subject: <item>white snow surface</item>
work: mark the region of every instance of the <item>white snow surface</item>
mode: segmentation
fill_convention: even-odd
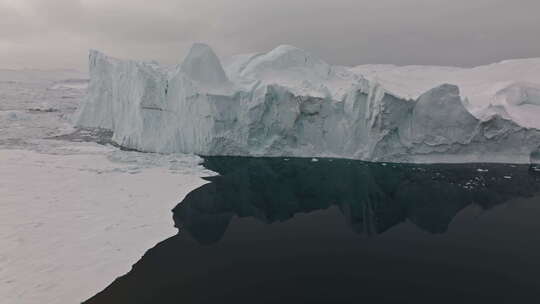
[[[174,69],[166,69],[153,64],[115,59],[96,51],[90,53],[90,83],[87,97],[80,109],[77,121],[78,126],[110,129],[114,132],[113,140],[120,145],[143,151],[170,153],[177,152],[216,155],[338,157],[377,161],[412,162],[495,162],[526,163],[540,144],[540,59],[512,60],[474,68],[374,65],[351,67],[333,66],[305,51],[292,46],[282,45],[266,53],[245,54],[223,59],[223,65],[209,46],[199,43],[194,45],[182,63]]]
[[[415,99],[428,90],[444,83],[458,85],[462,98],[468,99],[466,105],[469,111],[480,118],[494,114],[490,108],[499,107],[507,113],[511,119],[521,126],[540,129],[540,66],[540,58],[508,60],[488,65],[471,68],[438,67],[434,66],[405,66],[383,65],[361,65],[350,69],[354,72],[363,75],[367,78],[384,86],[386,90],[404,98]]]
[[[149,249],[177,232],[173,226],[171,209],[190,191],[204,183],[194,172],[174,173],[163,167],[149,168],[135,172],[126,164],[117,164],[110,161],[105,155],[84,153],[63,155],[45,154],[27,150],[0,150],[0,195],[2,199],[0,217],[0,294],[3,303],[79,303],[102,290],[116,278],[128,272],[133,264]]]
[[[171,210],[188,192],[204,183],[201,177],[213,174],[199,166],[201,159],[195,155],[172,154],[168,155],[122,151],[117,148],[89,142],[76,142],[54,139],[52,137],[75,131],[70,123],[71,117],[85,93],[88,75],[72,71],[0,70],[0,302],[8,304],[58,303],[80,303],[103,289],[116,278],[128,272],[133,264],[151,247],[176,233],[173,223]]]

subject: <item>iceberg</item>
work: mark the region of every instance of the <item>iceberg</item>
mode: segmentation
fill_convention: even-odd
[[[202,155],[329,157],[391,162],[439,163],[488,162],[527,163],[537,156],[540,145],[540,59],[512,60],[470,69],[448,67],[372,65],[349,67],[331,65],[311,54],[294,46],[283,45],[265,53],[243,54],[221,60],[207,44],[195,43],[181,64],[173,67],[161,66],[157,63],[115,59],[92,49],[89,55],[90,82],[87,95],[77,114],[76,125],[82,128],[99,128],[113,131],[113,142],[127,148],[158,153],[192,153]]]

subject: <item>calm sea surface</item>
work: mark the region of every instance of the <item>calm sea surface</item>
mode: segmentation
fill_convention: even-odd
[[[129,273],[117,280],[86,303],[414,303],[540,303],[540,173],[526,166],[477,164],[459,165],[415,165],[375,164],[349,160],[214,157],[205,159],[205,167],[221,174],[207,179],[211,182],[193,191],[174,209],[173,218],[179,233],[151,248]]]

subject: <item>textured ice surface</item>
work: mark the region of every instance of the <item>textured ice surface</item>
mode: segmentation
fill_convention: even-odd
[[[87,75],[76,71],[67,70],[49,71],[27,70],[12,70],[0,69],[0,148],[19,148],[30,145],[32,140],[55,135],[72,130],[72,125],[70,121],[71,115],[78,107],[80,99],[84,97],[86,92],[85,88],[88,83]]]
[[[194,45],[182,63],[171,71],[154,64],[114,59],[96,51],[90,53],[90,84],[86,101],[79,110],[77,126],[109,129],[113,131],[113,141],[123,146],[144,151],[169,153],[178,152],[217,155],[336,157],[378,161],[414,162],[499,162],[526,163],[540,143],[540,59],[513,60],[470,69],[443,67],[372,65],[351,68],[331,65],[308,53],[292,46],[282,45],[266,53],[239,55],[223,60],[223,66],[210,47],[199,43]]]
[[[0,150],[0,195],[1,199],[0,226],[0,294],[2,303],[11,304],[49,303],[54,304],[79,303],[103,289],[117,277],[129,271],[131,266],[150,248],[160,241],[175,234],[170,211],[188,192],[204,183],[200,177],[197,162],[185,161],[181,170],[170,171],[166,167],[152,166],[133,155],[118,153],[113,154],[114,162],[107,159],[108,148],[91,144],[78,144],[55,154],[47,154],[26,150]]]
[[[205,182],[199,177],[210,173],[199,166],[200,158],[193,155],[143,153],[120,150],[110,145],[99,145],[91,141],[107,143],[110,131],[81,129],[74,133],[69,120],[86,91],[87,75],[74,71],[0,70],[0,304],[79,303],[98,292],[119,276],[123,274],[152,246],[175,233],[170,211],[185,194]]]

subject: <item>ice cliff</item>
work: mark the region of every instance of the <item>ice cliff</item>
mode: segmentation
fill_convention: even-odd
[[[211,155],[334,157],[379,161],[408,162],[495,162],[526,163],[535,158],[540,145],[540,59],[513,60],[471,69],[440,67],[400,67],[385,65],[360,66],[352,68],[332,65],[298,48],[282,45],[266,53],[238,55],[221,61],[207,44],[195,44],[181,64],[170,69],[152,63],[113,59],[97,51],[91,51],[89,58],[90,81],[87,98],[80,108],[76,124],[80,127],[109,129],[113,131],[113,140],[120,145],[138,150],[164,153],[181,152]]]

